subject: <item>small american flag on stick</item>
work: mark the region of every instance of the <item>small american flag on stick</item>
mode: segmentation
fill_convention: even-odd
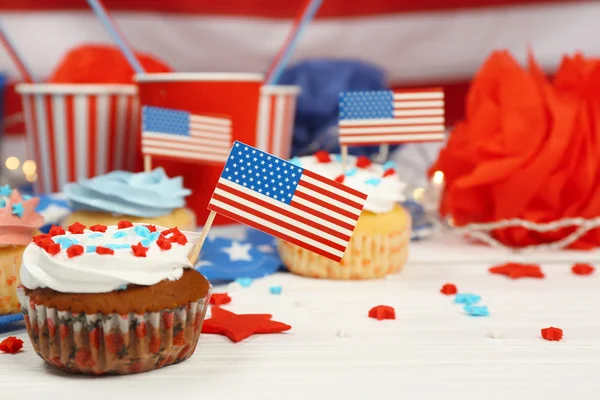
[[[233,146],[209,204],[208,209],[338,262],[341,261],[364,205],[367,195],[337,182],[300,167],[270,154],[236,141]]]
[[[142,110],[142,153],[148,156],[171,159],[182,159],[199,162],[224,163],[232,143],[231,120],[226,118],[198,115],[194,115],[184,111],[156,107],[144,106]]]
[[[377,145],[416,142],[439,141],[444,140],[445,123],[444,114],[444,92],[440,87],[430,89],[419,89],[396,91],[379,91],[345,92],[340,93],[339,104],[339,141],[342,146]]]

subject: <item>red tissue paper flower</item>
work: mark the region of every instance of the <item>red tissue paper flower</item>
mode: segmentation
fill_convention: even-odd
[[[441,215],[452,218],[455,226],[517,218],[542,223],[570,217],[594,218],[600,215],[600,142],[600,59],[588,59],[580,55],[564,57],[553,80],[546,76],[530,54],[527,68],[521,67],[508,52],[495,52],[483,65],[472,82],[466,101],[466,118],[455,126],[447,144],[430,170],[430,175],[439,170],[444,173],[445,183],[440,209]],[[517,247],[557,241],[572,233],[576,228],[570,227],[542,233],[518,227],[493,230],[493,237],[508,246]],[[568,247],[579,249],[594,247],[600,245],[600,229],[594,229],[581,237]]]
[[[388,319],[395,320],[395,309],[390,306],[380,305],[376,306],[369,310],[368,316],[375,319],[380,320]]]
[[[542,329],[541,330],[541,334],[544,339],[550,341],[559,341],[563,338],[563,333],[562,329],[554,327],[550,327]]]
[[[0,351],[7,353],[13,354],[18,352],[23,346],[23,341],[13,336],[10,336],[2,341],[1,343],[0,341]]]

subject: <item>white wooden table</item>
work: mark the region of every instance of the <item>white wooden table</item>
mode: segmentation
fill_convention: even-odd
[[[104,399],[272,399],[521,399],[551,399],[569,396],[569,400],[597,398],[600,391],[600,273],[585,277],[572,275],[568,258],[543,265],[546,278],[513,280],[487,273],[491,260],[480,262],[469,260],[469,247],[451,252],[446,244],[434,241],[415,245],[411,262],[401,274],[386,280],[355,282],[322,281],[281,274],[254,281],[251,287],[230,294],[234,300],[226,308],[237,313],[271,313],[275,319],[292,325],[292,330],[285,334],[257,335],[237,344],[220,335],[202,335],[196,353],[187,362],[150,373],[130,376],[93,378],[67,375],[45,365],[34,352],[23,330],[9,333],[25,339],[24,351],[15,355],[0,354],[0,399],[67,398]],[[451,298],[438,293],[445,282],[455,283],[461,292],[478,293],[491,312],[490,317],[469,317]],[[376,321],[367,317],[369,308],[381,304],[394,306],[397,316],[396,321]],[[540,337],[540,329],[549,326],[562,327],[565,336],[561,342],[547,342]],[[282,284],[283,292],[278,296],[269,294],[269,286]],[[578,254],[580,258],[598,258],[595,253]],[[0,340],[9,335],[0,330]],[[342,332],[350,336],[343,339],[337,335]],[[491,338],[492,332],[503,338]]]

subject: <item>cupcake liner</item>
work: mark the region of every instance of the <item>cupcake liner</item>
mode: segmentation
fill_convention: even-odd
[[[37,304],[19,287],[17,291],[21,304],[27,330],[36,353],[48,363],[68,372],[97,375],[106,374],[129,374],[149,371],[186,360],[194,353],[208,305],[210,290],[206,297],[182,306],[157,312],[148,312],[144,314],[131,313],[124,315],[119,314],[83,313],[74,314],[68,311],[60,311]]]
[[[278,241],[278,248],[283,263],[291,272],[308,277],[346,280],[351,279],[369,279],[380,278],[400,271],[406,263],[408,256],[408,250],[411,234],[411,222],[410,217],[407,213],[406,226],[402,227],[397,227],[385,233],[385,227],[380,228],[384,233],[362,233],[360,226],[357,227],[349,243],[343,258],[339,264],[331,260],[316,254],[310,251],[284,241]]]
[[[0,315],[16,313],[20,312],[20,308],[16,290],[20,282],[20,268],[22,261],[23,246],[0,249]]]

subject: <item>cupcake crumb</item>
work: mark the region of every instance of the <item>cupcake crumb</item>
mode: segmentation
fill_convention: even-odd
[[[336,336],[340,338],[349,338],[350,336],[348,332],[344,330],[340,329],[336,332]]]

